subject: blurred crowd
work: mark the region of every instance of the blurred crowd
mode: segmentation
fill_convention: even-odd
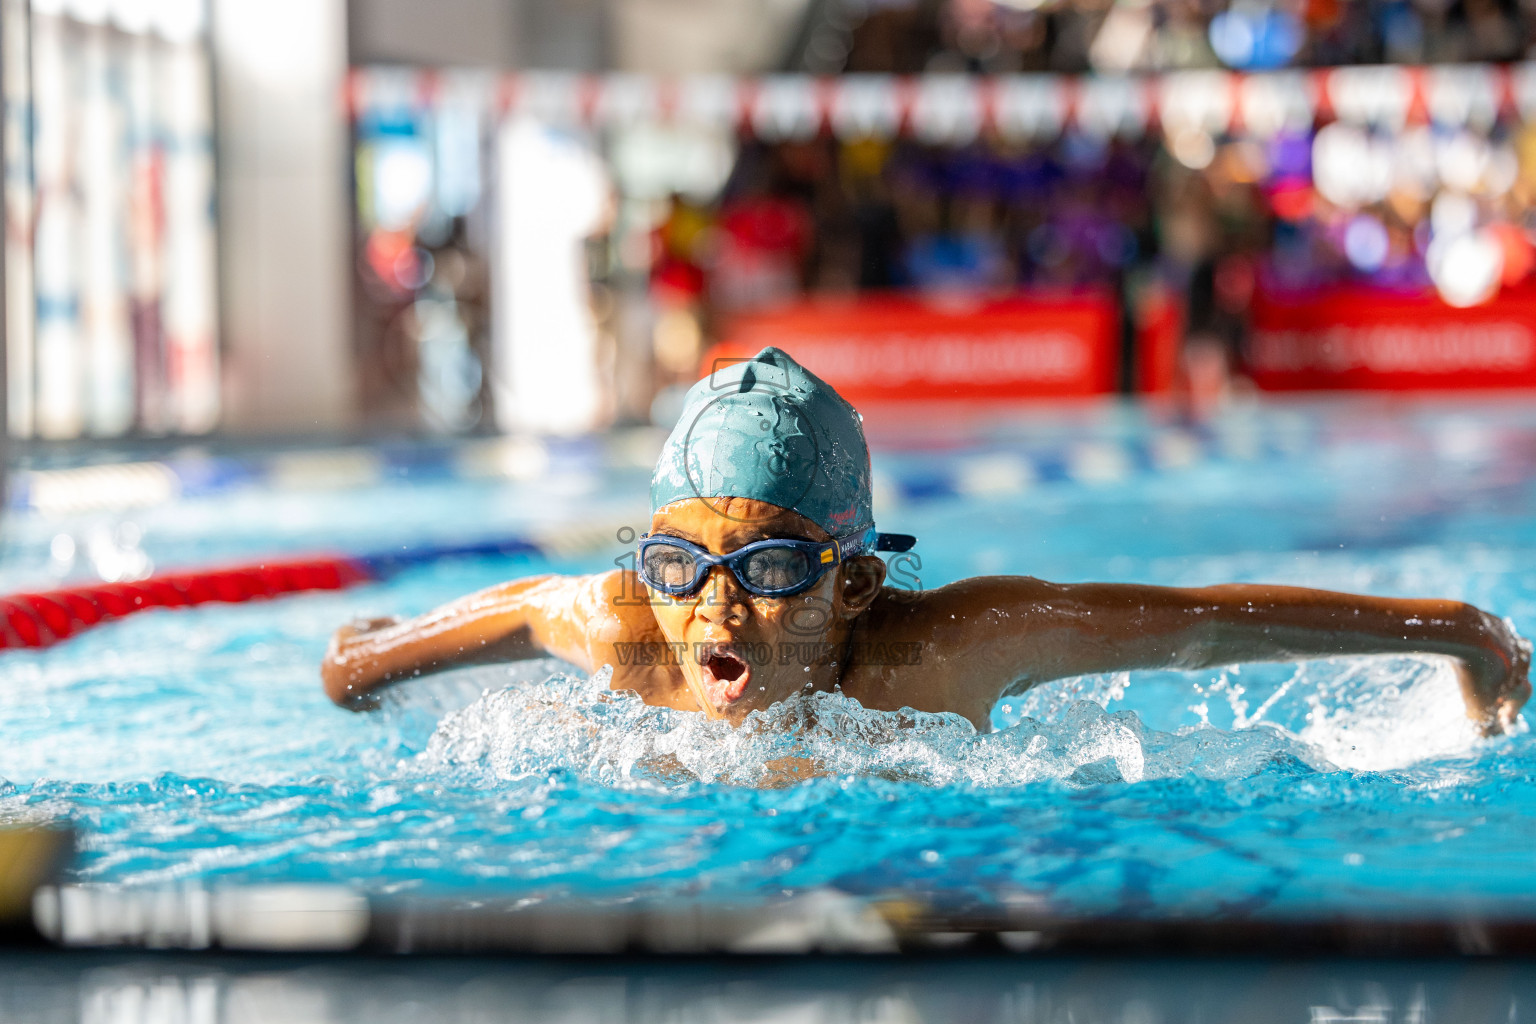
[[[692,378],[708,344],[724,336],[732,317],[801,300],[891,291],[981,294],[1095,292],[1110,295],[1134,322],[1147,301],[1175,301],[1185,337],[1216,345],[1239,370],[1255,298],[1317,295],[1350,287],[1439,296],[1452,306],[1474,306],[1527,286],[1536,259],[1536,132],[1515,118],[1483,125],[1410,124],[1391,130],[1341,121],[1269,134],[1190,130],[1104,135],[1074,129],[1028,143],[985,131],[965,145],[932,145],[905,135],[839,137],[829,132],[774,143],[747,133],[733,139],[717,185],[641,193],[613,155],[648,166],[696,166],[644,133],[609,147],[613,209],[581,245],[599,348],[622,360],[638,329],[658,387]],[[495,362],[489,339],[487,204],[461,200],[450,218],[440,198],[388,218],[364,204],[359,253],[359,325],[373,406],[451,433],[481,424],[491,382],[480,369]],[[381,134],[359,157],[376,192],[394,171],[401,136]],[[644,395],[628,399],[629,416],[643,415]],[[428,171],[410,174],[427,188]]]
[[[704,338],[718,318],[815,294],[845,294],[863,290],[976,291],[1109,289],[1133,304],[1149,286],[1162,286],[1183,298],[1188,333],[1217,335],[1239,356],[1247,312],[1258,289],[1270,294],[1311,293],[1348,284],[1420,293],[1436,289],[1453,305],[1473,305],[1525,280],[1536,263],[1531,243],[1536,234],[1536,132],[1508,125],[1488,134],[1413,128],[1388,136],[1335,122],[1315,133],[1281,133],[1263,142],[1242,136],[1207,139],[1203,147],[1176,147],[1157,137],[1129,141],[1069,133],[1044,146],[1020,149],[990,138],[963,148],[929,147],[909,140],[833,139],[743,146],[733,174],[716,201],[703,203],[674,195],[655,228],[651,277],[658,304],[697,310]],[[663,343],[667,363],[690,367],[699,353]]]
[[[1186,349],[1241,374],[1255,306],[1360,288],[1431,297],[1465,308],[1529,287],[1536,260],[1536,130],[1528,127],[1530,70],[1463,64],[1431,84],[1431,72],[1357,68],[1320,75],[1261,74],[1279,68],[1371,62],[1502,61],[1524,57],[1536,26],[1536,0],[1240,0],[1220,4],[1190,0],[822,0],[812,6],[783,69],[800,73],[720,95],[736,120],[666,125],[660,115],[612,113],[645,109],[646,86],[614,78],[633,107],[605,107],[575,79],[500,89],[543,105],[485,116],[484,99],[422,101],[423,88],[407,83],[358,120],[360,344],[377,402],[450,433],[485,425],[498,369],[495,290],[485,283],[497,250],[531,245],[536,265],[566,263],[591,286],[559,320],[591,340],[610,385],[605,414],[623,421],[655,416],[650,396],[692,379],[708,346],[726,335],[732,317],[802,300],[883,292],[1108,295],[1124,313],[1127,345],[1149,308],[1173,308]],[[1146,80],[1161,117],[1096,123],[1079,112],[1025,132],[983,119],[955,132],[927,131],[915,117],[867,128],[833,114],[819,124],[812,75],[894,90],[886,74],[914,74],[910,89],[956,81],[952,72],[1154,73],[1203,68],[1237,69],[1281,92],[1308,90],[1297,117],[1172,117],[1160,79]],[[545,123],[552,152],[576,146],[607,168],[608,201],[571,193],[569,204],[593,214],[536,244],[497,221],[496,181],[510,163],[509,124]],[[772,85],[794,100],[769,118],[741,113]],[[1345,109],[1365,93],[1385,111]],[[545,286],[522,285],[520,295],[555,294]],[[1375,74],[1338,85],[1339,74]]]
[[[653,276],[661,287],[701,293],[707,284],[712,300],[724,311],[777,303],[803,291],[846,292],[866,289],[995,290],[1024,286],[1067,287],[1110,281],[1153,245],[1143,194],[1156,153],[1154,145],[1072,136],[1054,145],[1025,150],[990,141],[963,148],[928,147],[907,140],[831,139],[773,145],[756,142],[745,146],[717,204],[700,205],[675,196],[659,231]]]
[[[803,35],[797,57],[800,68],[817,73],[890,72],[1155,71],[1222,66],[1242,70],[1353,64],[1506,61],[1525,58],[1536,35],[1536,4],[1525,0],[1119,0],[823,0]]]

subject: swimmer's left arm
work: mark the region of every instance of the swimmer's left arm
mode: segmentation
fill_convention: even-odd
[[[994,639],[972,638],[1018,668],[1015,685],[1084,674],[1145,669],[1199,669],[1243,662],[1300,660],[1367,654],[1428,653],[1455,658],[1469,715],[1489,734],[1507,728],[1530,695],[1530,646],[1498,618],[1466,603],[1446,600],[1381,598],[1294,587],[1234,584],[1201,588],[1172,588],[1119,584],[1051,584],[1025,577],[994,577],[955,584],[972,623],[1000,613],[1020,628],[1006,629],[1002,620],[986,631]]]

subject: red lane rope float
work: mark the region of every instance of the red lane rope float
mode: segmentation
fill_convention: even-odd
[[[160,574],[140,581],[86,585],[44,592],[15,594],[0,599],[0,649],[48,647],[101,622],[152,608],[176,608],[212,603],[238,603],[306,591],[337,590],[379,578],[367,559],[324,557],[211,570]]]
[[[448,558],[536,556],[544,553],[538,544],[526,538],[510,537],[461,544],[408,546],[369,555],[315,557],[218,569],[159,574],[139,581],[85,585],[36,593],[19,593],[0,598],[0,649],[46,648],[104,621],[153,608],[176,608],[212,603],[239,603],[306,591],[339,590],[358,583],[380,581],[407,569]]]
[[[378,581],[413,567],[453,557],[536,556],[544,554],[540,546],[527,538],[511,537],[462,544],[410,546],[369,555],[315,557],[217,569],[158,574],[141,581],[85,585],[44,592],[14,594],[0,599],[0,649],[44,648],[75,635],[99,623],[153,608],[176,608],[212,603],[239,603],[306,591],[339,590],[358,583]]]

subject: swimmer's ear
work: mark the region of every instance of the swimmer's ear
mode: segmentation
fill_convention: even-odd
[[[878,595],[886,575],[886,563],[874,555],[860,555],[844,564],[841,576],[841,600],[845,618],[851,618],[867,609]]]

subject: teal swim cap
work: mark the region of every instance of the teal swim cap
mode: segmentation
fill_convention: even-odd
[[[873,530],[870,459],[858,412],[830,386],[778,348],[766,347],[750,359],[721,367],[694,385],[687,393],[683,413],[663,447],[651,484],[651,512],[684,498],[740,497],[760,500],[797,512],[837,538],[884,550],[906,550],[902,547],[877,545]]]

